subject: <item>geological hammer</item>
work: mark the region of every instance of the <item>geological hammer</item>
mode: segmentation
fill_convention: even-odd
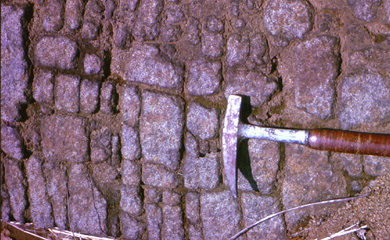
[[[224,120],[222,139],[222,148],[225,178],[226,183],[235,197],[237,197],[237,155],[238,145],[241,140],[245,138],[252,138],[299,144],[307,146],[313,149],[324,150],[336,152],[383,156],[390,157],[390,134],[365,133],[330,129],[315,129],[309,130],[287,129],[268,127],[264,127],[247,124],[242,123],[240,117],[242,101],[242,97],[238,95],[230,95],[228,98],[228,103]]]

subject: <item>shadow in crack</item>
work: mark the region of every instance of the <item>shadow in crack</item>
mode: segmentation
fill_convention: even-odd
[[[243,175],[250,185],[253,190],[258,192],[259,190],[258,186],[253,176],[252,170],[250,162],[250,157],[248,149],[248,139],[244,139],[239,146],[238,152],[237,163],[237,167]]]

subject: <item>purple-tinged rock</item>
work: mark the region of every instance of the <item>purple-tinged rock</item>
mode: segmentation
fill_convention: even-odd
[[[103,82],[101,86],[100,97],[100,111],[103,113],[108,114],[112,114],[116,108],[114,96],[115,92],[115,86],[113,82],[109,81],[105,82]]]
[[[304,0],[271,0],[266,4],[264,12],[264,25],[267,31],[274,37],[276,45],[281,46],[287,46],[290,40],[297,38],[302,38],[304,34],[311,30],[313,24],[312,22],[311,9],[309,4]]]
[[[219,156],[215,153],[211,153],[203,157],[199,157],[186,156],[184,160],[184,184],[186,188],[191,189],[213,189],[217,187],[219,183],[220,176],[219,175]]]
[[[226,62],[228,67],[232,67],[245,63],[245,61],[248,56],[250,51],[250,46],[249,39],[247,36],[243,36],[236,34],[234,34],[228,38],[227,43],[227,49]]]
[[[82,20],[83,7],[83,1],[81,0],[67,0],[65,6],[65,25],[71,29],[72,30],[76,30],[76,29],[80,28]]]
[[[28,79],[27,72],[27,63],[25,59],[25,54],[23,36],[23,29],[22,22],[24,13],[24,9],[9,5],[1,4],[1,119],[8,122],[13,122],[19,118],[19,104],[27,102],[24,93],[27,88]]]
[[[201,38],[200,37],[200,24],[198,20],[194,18],[190,18],[185,28],[185,33],[187,41],[193,45],[198,45],[196,44],[200,43]]]
[[[262,194],[271,194],[274,189],[274,183],[276,180],[277,171],[279,170],[279,164],[280,158],[279,145],[277,142],[267,141],[255,139],[249,139],[248,143],[248,147],[250,166],[250,173],[252,177],[248,179],[249,170],[249,166],[242,165],[242,166],[238,163],[241,169],[238,173],[238,189],[246,191],[251,191],[255,190],[260,192]]]
[[[340,103],[340,109],[338,115],[342,129],[348,129],[364,125],[374,124],[385,120],[390,113],[390,92],[389,77],[383,76],[377,73],[364,72],[362,73],[356,73],[345,76],[342,81],[341,92],[339,93]]]
[[[131,160],[135,160],[139,158],[141,155],[140,145],[139,136],[138,132],[133,128],[128,126],[125,124],[122,125],[121,136],[121,151],[123,159]]]
[[[52,208],[55,225],[61,229],[66,229],[68,225],[68,213],[67,209],[68,203],[68,179],[66,173],[67,170],[65,166],[61,164],[46,161],[43,166],[43,174],[45,175],[46,183],[46,187]]]
[[[277,212],[281,210],[279,202],[276,198],[267,196],[262,196],[256,193],[243,193],[241,199],[243,208],[243,212],[245,227],[250,225],[263,218]],[[255,228],[248,232],[248,239],[286,239],[286,232],[283,219],[280,215],[276,217],[271,219],[261,224],[263,224],[261,228]]]
[[[216,137],[218,131],[219,125],[219,121],[217,109],[213,108],[207,108],[202,105],[198,103],[191,103],[188,108],[187,117],[187,127],[190,132],[196,136],[204,140],[212,139],[212,138]]]
[[[54,162],[67,161],[77,163],[87,161],[88,145],[88,140],[86,130],[86,121],[82,118],[70,116],[53,115],[42,120],[41,134],[42,136],[42,149],[44,156],[47,161],[56,161]]]
[[[191,223],[195,224],[201,219],[200,216],[200,203],[199,194],[195,192],[188,192],[185,199],[185,213],[186,217]]]
[[[182,31],[179,25],[169,25],[161,28],[161,32],[160,37],[161,35],[161,40],[167,43],[175,42],[179,41],[182,34]]]
[[[162,239],[184,239],[185,234],[183,224],[182,215],[182,211],[180,207],[181,206],[174,206],[164,205],[162,211],[163,209],[163,214],[162,235]]]
[[[184,17],[185,15],[179,6],[174,6],[169,8],[165,11],[165,15],[166,17],[165,22],[169,24],[176,23],[180,22]]]
[[[4,173],[5,183],[7,187],[9,196],[10,196],[11,214],[14,219],[19,222],[24,222],[24,212],[26,208],[27,204],[26,188],[24,184],[23,185],[24,179],[23,173],[19,165],[19,161],[16,161],[12,159],[6,157],[2,160],[4,160],[4,166],[5,170]]]
[[[117,85],[117,90],[119,97],[119,108],[122,118],[123,122],[129,125],[130,126],[134,126],[138,123],[138,119],[140,114],[140,110],[141,100],[138,91],[137,87],[132,86],[128,85]]]
[[[386,157],[374,156],[364,156],[364,172],[371,176],[379,176],[383,175],[388,174],[390,173],[390,158]]]
[[[145,230],[145,224],[137,219],[130,216],[126,213],[121,213],[120,216],[120,225],[122,236],[125,239],[142,239],[142,235]]]
[[[181,201],[181,194],[172,191],[166,190],[163,193],[163,200],[164,204],[166,204],[172,206],[176,205],[180,205]]]
[[[90,155],[92,163],[97,163],[105,161],[109,159],[111,155],[111,139],[112,135],[110,131],[106,128],[102,128],[102,129],[92,131],[90,137],[90,147],[91,151]]]
[[[179,165],[180,155],[180,150],[182,146],[182,138],[184,123],[183,103],[180,98],[160,93],[156,93],[148,91],[144,91],[142,94],[142,107],[140,125],[140,135],[142,150],[143,162],[150,162],[162,164],[173,170],[177,169]]]
[[[75,66],[74,62],[76,58],[78,52],[78,48],[77,43],[66,37],[44,37],[39,40],[35,47],[34,56],[35,61],[38,65],[48,67],[64,69],[64,70],[73,69]]]
[[[93,54],[86,54],[85,58],[84,59],[84,70],[87,75],[90,75],[97,74],[101,71],[102,67],[102,61],[97,55]]]
[[[201,212],[203,227],[204,239],[225,239],[232,236],[232,235],[240,230],[240,226],[241,214],[238,202],[234,200],[233,196],[230,191],[224,191],[220,192],[202,192],[200,199],[201,205]]]
[[[97,110],[99,101],[99,83],[96,81],[85,79],[81,81],[80,90],[80,112],[89,114],[93,113]]]
[[[214,15],[210,15],[212,16],[207,17],[205,27],[206,30],[210,32],[223,32],[224,30],[224,24],[222,20],[218,18]]]
[[[63,1],[57,0],[51,0],[53,1],[48,1],[43,4],[40,8],[38,8],[40,13],[37,14],[38,19],[41,19],[43,29],[48,32],[56,32],[60,30],[63,26],[64,23],[62,15],[64,9],[63,5]]]
[[[46,228],[54,226],[54,220],[52,214],[52,206],[49,201],[49,199],[46,188],[46,182],[43,174],[42,165],[42,160],[38,156],[32,155],[26,163],[26,167],[28,186],[28,192],[30,207],[30,212],[32,220],[34,224],[37,228]]]
[[[149,186],[143,186],[145,195],[145,202],[148,203],[156,203],[161,202],[162,198],[162,194],[160,190],[155,187]]]
[[[162,216],[162,212],[161,208],[153,204],[146,204],[145,206],[147,225],[148,238],[151,239],[160,239],[161,237],[161,226],[163,222]]]
[[[349,4],[353,11],[356,18],[369,22],[373,21],[377,16],[377,13],[381,4],[381,0],[347,0],[348,5]]]
[[[163,0],[146,0],[140,2],[138,9],[138,16],[136,20],[135,24],[132,30],[132,32],[137,41],[141,41],[154,40],[158,35],[160,31],[159,28],[159,23],[158,18],[163,8]]]
[[[95,186],[91,178],[88,173],[88,169],[82,164],[72,164],[69,170],[69,179],[68,183],[69,195],[69,199],[68,212],[70,217],[69,222],[69,227],[71,231],[98,236],[104,236],[107,230],[106,222],[107,212],[107,202],[99,191]]]
[[[339,73],[339,47],[337,38],[329,36],[320,36],[294,45],[282,54],[280,62],[280,67],[283,79],[286,85],[294,87],[295,93],[295,102],[296,106],[324,120],[331,117],[335,98],[335,80]]]
[[[18,132],[15,128],[9,126],[3,125],[1,125],[1,149],[8,157],[20,160],[24,157],[23,149],[23,143],[21,138]]]
[[[112,73],[118,75],[126,81],[133,82],[143,83],[154,86],[174,89],[181,88],[183,83],[183,71],[181,66],[171,61],[168,56],[160,52],[158,48],[152,45],[144,44],[138,44],[127,50],[117,50],[113,55],[111,66]]]
[[[232,70],[227,72],[227,86],[225,92],[226,99],[230,94],[236,94],[248,96],[250,97],[251,105],[256,107],[261,105],[270,99],[271,95],[275,93],[278,87],[276,83],[268,81],[267,77],[261,73],[253,71],[239,70],[234,71]]]
[[[286,158],[285,160],[284,173],[285,177],[281,180],[282,186],[282,198],[283,204],[286,209],[309,203],[328,199],[344,197],[347,195],[347,185],[344,177],[341,171],[334,170],[328,159],[328,153],[324,151],[313,150],[300,145],[286,144],[285,153]],[[337,206],[324,208],[321,206],[308,208],[287,213],[285,220],[289,231],[297,227],[300,220],[314,214],[331,214]]]
[[[84,21],[83,25],[81,29],[81,34],[84,39],[90,40],[94,40],[99,36],[100,32],[100,25],[97,23],[90,21]]]
[[[131,215],[135,215],[136,216],[141,214],[142,212],[142,202],[140,196],[139,187],[137,186],[130,186],[122,185],[120,189],[121,196],[120,205],[121,210]]]
[[[187,84],[186,86],[190,94],[196,96],[205,95],[209,95],[214,93],[218,91],[222,77],[221,74],[222,67],[220,62],[218,61],[198,60],[190,63],[189,68]]]
[[[54,100],[54,87],[53,74],[51,71],[41,70],[43,69],[39,69],[34,73],[33,88],[33,96],[36,101],[40,103],[42,103],[53,104]]]
[[[80,93],[80,77],[76,76],[64,75],[60,75],[56,77],[55,87],[54,90],[55,106],[57,110],[63,111],[71,113],[76,113],[79,111]]]
[[[223,35],[219,33],[209,33],[207,32],[203,34],[202,39],[202,52],[205,56],[214,58],[218,58],[222,56],[224,49],[224,42]]]
[[[162,166],[154,164],[143,164],[142,173],[142,180],[144,184],[156,187],[163,188],[176,188],[179,184],[179,178],[177,174],[166,169]]]
[[[353,154],[339,153],[334,153],[331,158],[331,162],[332,162],[334,166],[338,166],[342,170],[347,172],[349,176],[354,177],[361,177],[363,173],[363,171],[362,156],[357,155]]]
[[[121,176],[122,182],[124,185],[133,186],[137,186],[140,184],[141,178],[141,167],[139,162],[133,161],[124,159],[123,161],[122,159],[122,164],[121,169],[122,167]]]

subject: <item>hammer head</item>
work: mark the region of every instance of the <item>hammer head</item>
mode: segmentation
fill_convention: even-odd
[[[237,95],[229,95],[228,102],[225,116],[224,121],[222,137],[222,148],[224,168],[225,178],[225,182],[229,187],[234,196],[237,197],[237,172],[236,161],[239,138],[240,113],[241,109],[242,97]]]

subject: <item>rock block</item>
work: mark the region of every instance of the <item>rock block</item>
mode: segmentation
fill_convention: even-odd
[[[182,146],[182,135],[184,123],[183,104],[182,100],[178,97],[147,91],[142,92],[142,107],[140,125],[140,135],[142,150],[143,162],[149,162],[160,163],[173,170],[179,166],[180,154],[180,150]]]
[[[228,191],[224,191],[220,192],[203,192],[200,197],[201,207],[201,215],[203,226],[204,239],[225,239],[232,236],[235,233],[239,231],[240,227],[241,213],[239,209],[239,205],[234,199],[232,194]]]
[[[147,44],[137,44],[128,50],[116,50],[113,55],[111,66],[111,71],[119,76],[126,81],[143,83],[154,86],[173,89],[181,88],[183,81],[183,71],[180,65],[175,63],[167,56],[159,51],[157,47]]]
[[[272,95],[276,92],[277,88],[277,84],[274,82],[269,82],[266,76],[261,73],[253,71],[241,70],[234,71],[230,70],[227,74],[227,86],[225,92],[225,96],[227,99],[229,95],[234,94],[249,96],[250,100],[252,106],[257,107],[269,100]]]
[[[32,220],[34,224],[37,228],[48,228],[54,226],[54,220],[52,216],[52,207],[50,202],[48,196],[46,188],[46,182],[43,174],[42,167],[42,160],[38,156],[32,155],[26,163],[26,167],[28,186],[28,192],[30,207],[30,212]]]
[[[107,215],[107,202],[97,188],[94,186],[93,182],[88,173],[88,169],[82,164],[72,164],[69,170],[69,178],[68,182],[69,196],[69,204],[68,211],[70,216],[69,225],[70,230],[86,234],[97,236],[105,236],[107,229],[106,221]]]
[[[280,211],[280,204],[276,198],[267,196],[262,196],[256,193],[243,193],[241,199],[242,203],[245,226],[248,226],[265,217],[272,214]],[[277,216],[277,217],[270,219],[262,224],[263,227],[255,228],[248,232],[248,238],[253,239],[287,239],[284,223],[282,216]]]
[[[58,75],[56,79],[54,91],[55,95],[55,106],[57,110],[63,111],[71,113],[76,113],[79,111],[80,93],[80,87],[79,89],[80,81],[80,77],[76,76],[64,75]]]
[[[281,61],[281,69],[282,75],[287,85],[294,85],[295,97],[295,102],[296,106],[324,120],[332,116],[333,105],[335,100],[335,88],[334,90],[335,80],[339,73],[339,51],[338,42],[336,38],[328,36],[320,36],[300,43],[296,46],[291,46],[291,50],[286,51],[282,54]]]
[[[311,30],[313,24],[312,22],[311,9],[309,4],[304,0],[272,0],[267,3],[265,7],[264,14],[264,25],[267,31],[274,37],[276,45],[281,46],[287,46],[290,40],[297,38],[302,38],[304,34]]]
[[[76,58],[78,52],[78,48],[77,43],[70,39],[66,37],[44,37],[38,41],[35,47],[34,54],[35,58],[35,62],[40,66],[56,68],[67,70],[75,68],[74,62]]]
[[[390,88],[389,83],[390,79],[379,74],[373,72],[371,73],[355,73],[347,75],[343,78],[340,96],[340,103],[341,107],[338,114],[341,126],[344,129],[356,128],[364,124],[376,123],[384,120],[390,113]]]
[[[24,9],[9,5],[1,4],[1,119],[5,121],[12,122],[19,119],[19,104],[27,101],[24,93],[27,89],[28,78],[27,73],[27,63],[25,59],[25,54],[23,36],[24,33],[22,23],[24,13]]]
[[[198,103],[191,103],[188,108],[187,117],[187,127],[190,132],[196,136],[204,140],[212,139],[212,138],[216,137],[219,127],[219,120],[218,113],[216,108],[207,108],[202,105]]]
[[[199,60],[198,61],[194,61],[189,64],[188,81],[187,79],[186,86],[190,94],[197,96],[204,95],[208,95],[218,92],[222,78],[221,74],[222,66],[219,61]]]
[[[347,195],[347,187],[345,179],[341,171],[336,171],[328,161],[327,152],[309,149],[300,145],[286,144],[285,154],[286,158],[285,168],[285,176],[282,182],[282,201],[286,209],[309,203],[328,199],[344,197]],[[292,230],[297,226],[300,219],[307,217],[312,214],[330,214],[338,207],[337,206],[320,207],[313,207],[287,213],[285,219],[288,229]]]
[[[52,115],[42,120],[42,127],[41,129],[43,154],[47,161],[56,161],[83,162],[87,160],[88,144],[88,139],[86,131],[86,121],[82,118],[70,116]]]

